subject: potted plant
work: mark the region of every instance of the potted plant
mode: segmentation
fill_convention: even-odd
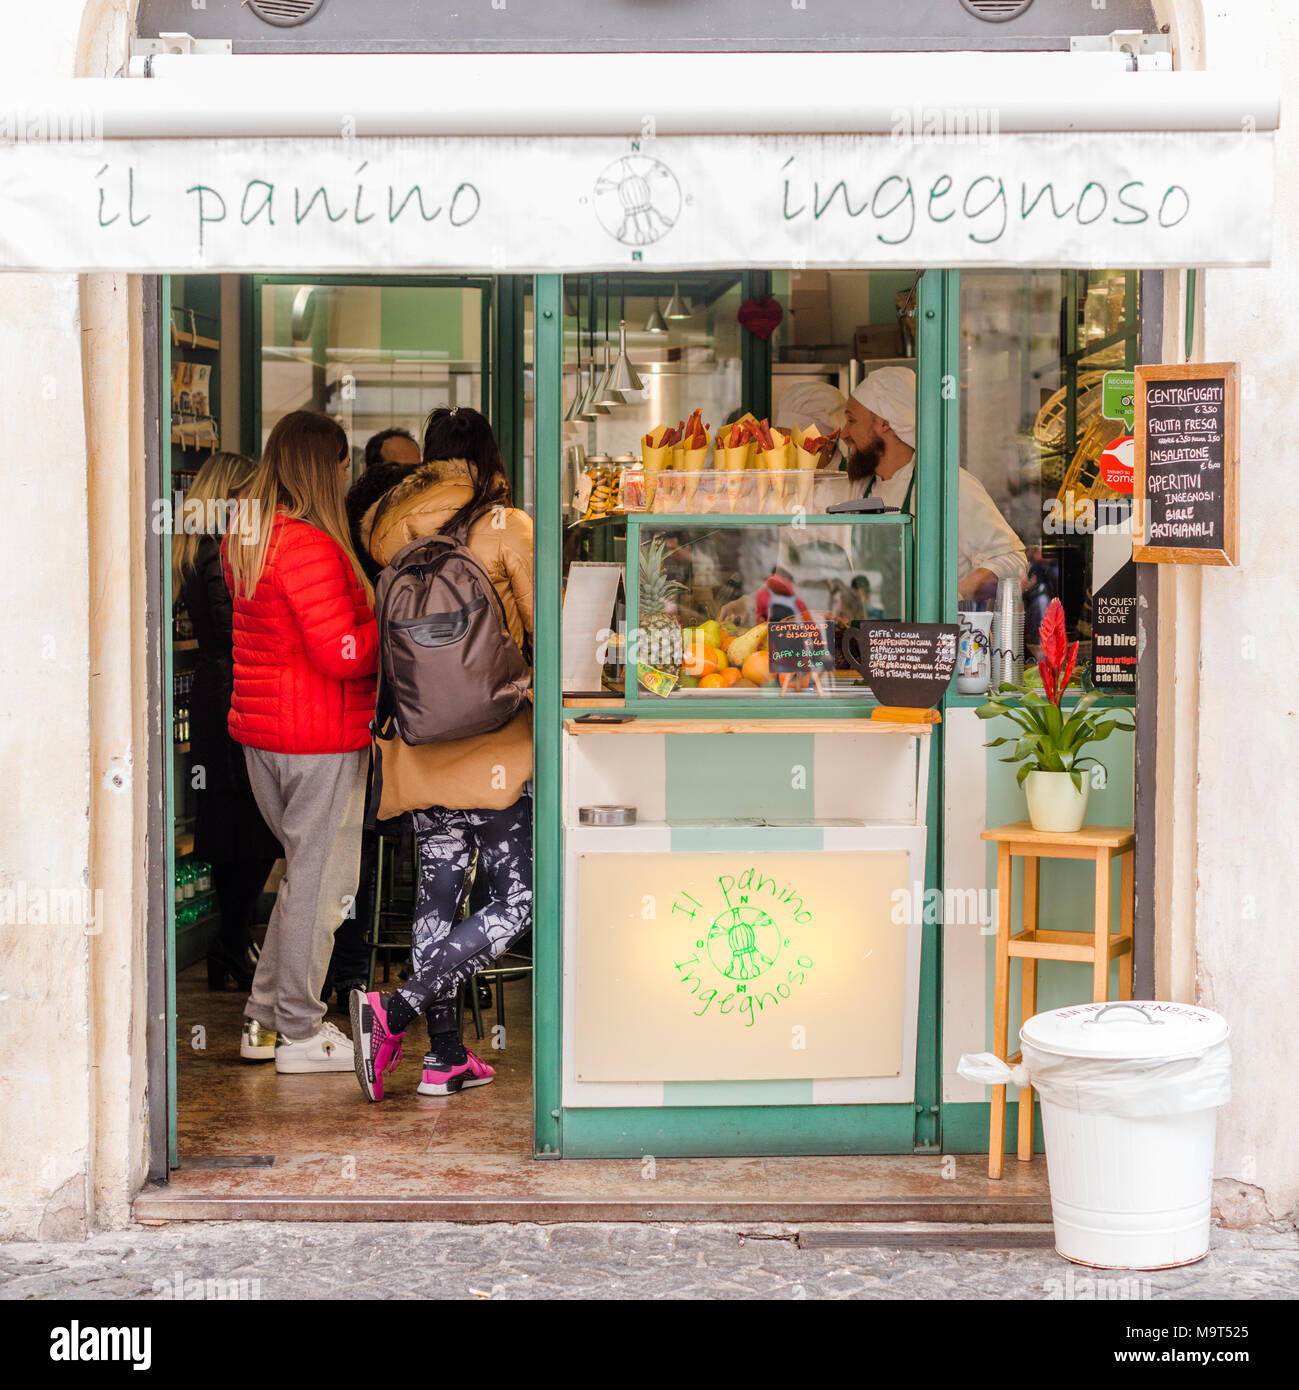
[[[1002,762],[1020,764],[1016,782],[1025,787],[1030,820],[1035,830],[1060,832],[1077,831],[1084,823],[1090,782],[1088,766],[1099,761],[1082,750],[1118,731],[1132,732],[1135,728],[1126,711],[1101,702],[1105,696],[1094,689],[1083,694],[1067,712],[1062,705],[1074,669],[1079,643],[1068,644],[1063,608],[1058,598],[1051,600],[1040,629],[1039,691],[1026,680],[1017,685],[1005,683],[975,712],[983,720],[1005,715],[1021,727],[1021,735],[995,738],[985,746],[1015,745]]]

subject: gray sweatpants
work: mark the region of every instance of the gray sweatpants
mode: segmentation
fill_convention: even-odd
[[[252,790],[266,823],[283,845],[287,861],[244,1015],[294,1041],[310,1037],[318,1030],[326,1008],[321,998],[336,930],[354,904],[358,880],[369,749],[340,754],[292,755],[245,747],[244,751]]]

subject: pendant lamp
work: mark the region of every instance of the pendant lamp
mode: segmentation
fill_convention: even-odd
[[[625,282],[620,278],[620,292],[619,351],[609,383],[610,390],[618,393],[621,400],[625,403],[628,395],[642,393],[645,385],[628,358],[626,342],[625,301]]]
[[[577,354],[575,378],[575,393],[563,416],[564,422],[572,422],[579,419],[584,393],[583,382],[580,307],[580,287],[578,299],[571,316],[578,320],[576,338]],[[566,296],[565,313],[568,313]]]
[[[613,386],[614,370],[611,360],[611,345],[609,337],[609,308],[610,294],[608,276],[605,276],[605,312],[604,371],[600,377],[595,401],[610,411],[624,404],[622,396]]]
[[[595,359],[594,335],[595,331],[595,282],[592,274],[588,309],[589,383],[583,401],[583,406],[580,418],[588,421],[609,413],[609,408],[598,401],[601,378]]]
[[[674,285],[674,293],[664,312],[667,319],[671,321],[688,320],[691,316],[691,311],[681,297],[679,290],[679,280]]]

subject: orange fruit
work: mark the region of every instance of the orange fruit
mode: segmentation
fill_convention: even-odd
[[[704,677],[714,674],[725,664],[725,657],[715,648],[702,643],[693,647],[687,652],[682,663],[682,670],[688,675]]]
[[[726,652],[731,644],[735,639],[736,634],[733,634],[723,629],[719,642],[719,646],[722,651]]]
[[[718,673],[723,686],[729,688],[737,683],[741,678],[741,671],[739,667],[729,666]]]
[[[770,674],[768,653],[764,650],[752,652],[742,665],[742,676],[756,685],[764,685],[770,683],[772,678]]]
[[[703,676],[700,680],[698,688],[703,689],[717,689],[724,688],[727,683],[720,673],[714,673]]]

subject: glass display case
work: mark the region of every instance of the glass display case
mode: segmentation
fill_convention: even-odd
[[[734,516],[628,515],[625,576],[626,624],[612,644],[628,706],[684,706],[695,700],[869,698],[870,691],[843,652],[843,635],[868,619],[904,621],[912,617],[912,517],[888,512],[876,515]]]

